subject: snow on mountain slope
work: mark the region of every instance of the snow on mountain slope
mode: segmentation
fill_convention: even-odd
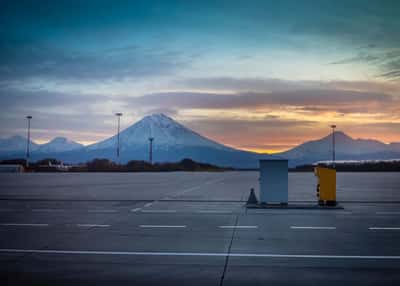
[[[18,135],[7,138],[0,138],[0,152],[25,152],[27,147],[27,138]],[[30,143],[30,148],[32,151],[37,149],[38,145],[32,141]]]
[[[68,139],[64,137],[56,137],[47,143],[39,145],[39,147],[37,150],[38,152],[47,153],[62,152],[74,150],[78,149],[83,147],[83,145],[76,142]]]
[[[148,140],[149,136],[154,138],[154,148],[167,150],[172,147],[208,147],[227,150],[234,150],[204,137],[180,124],[164,114],[154,114],[145,117],[136,123],[127,128],[120,133],[120,144],[121,150],[133,148],[138,148],[149,144]],[[116,135],[103,141],[91,145],[86,149],[91,150],[113,148],[117,145],[117,137]]]

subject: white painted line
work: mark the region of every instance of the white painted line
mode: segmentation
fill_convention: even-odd
[[[258,227],[259,226],[254,226],[240,225],[234,226],[236,225],[230,225],[232,226],[226,225],[228,226],[219,226],[219,228],[226,229],[237,229],[235,228],[240,229],[257,229]]]
[[[46,224],[39,224],[23,223],[1,223],[0,226],[23,226],[40,227],[46,227],[50,225]]]
[[[140,228],[186,228],[186,225],[139,225]]]
[[[141,212],[146,213],[175,213],[178,211],[174,210],[141,210]]]
[[[398,211],[383,211],[379,212],[376,212],[377,215],[400,215],[400,212]]]
[[[132,209],[129,211],[133,212],[137,212],[141,210],[141,208],[134,208],[136,209]]]
[[[249,253],[231,253],[219,252],[215,253],[211,252],[144,252],[136,251],[138,252],[130,251],[101,251],[79,250],[56,250],[22,249],[0,249],[0,253],[23,253],[46,254],[80,255],[108,255],[141,256],[199,256],[220,257],[224,257],[228,256],[233,257],[248,257],[271,258],[282,258],[305,259],[340,259],[371,260],[400,260],[400,256],[385,256],[351,255],[311,255],[289,254]]]
[[[102,227],[102,228],[106,227],[110,227],[110,225],[106,224],[77,224],[77,227],[83,227],[87,228],[98,227]]]
[[[62,209],[32,209],[32,212],[63,212],[66,210]]]
[[[369,227],[369,230],[400,230],[400,227]]]
[[[336,227],[322,226],[290,226],[291,229],[315,229],[328,230],[332,230],[336,229]]]
[[[177,192],[173,194],[168,195],[168,196],[163,198],[165,201],[168,198],[169,199],[178,197],[192,191],[196,190],[200,188],[200,186],[196,186],[194,187],[188,188]]]
[[[212,210],[198,210],[200,211],[196,211],[196,213],[200,213],[213,214],[232,214],[232,211],[228,211]]]
[[[103,209],[100,209],[96,210],[88,210],[89,213],[115,213],[119,211],[115,210],[111,210]]]
[[[152,202],[150,203],[146,203],[144,206],[144,207],[148,207],[152,205],[154,203]]]

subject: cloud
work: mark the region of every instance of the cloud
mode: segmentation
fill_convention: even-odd
[[[156,93],[128,99],[128,103],[133,106],[148,106],[154,108],[158,107],[180,109],[256,109],[277,107],[281,106],[286,107],[292,107],[309,108],[309,110],[323,109],[334,111],[339,109],[343,112],[357,112],[361,111],[368,112],[375,111],[384,112],[393,108],[399,107],[399,98],[385,94],[349,91],[343,90],[304,90],[280,92],[262,93],[249,92],[245,93],[213,93],[191,92],[172,92]]]
[[[25,110],[41,108],[44,111],[49,108],[58,107],[68,109],[74,109],[87,106],[89,104],[101,101],[111,100],[111,97],[103,95],[84,95],[76,93],[51,92],[44,90],[22,90],[4,87],[6,88],[0,88],[0,98],[2,103],[0,110],[6,111],[7,110],[16,110],[18,109]]]
[[[113,113],[107,109],[97,108],[97,104],[104,103],[111,105],[112,98],[101,95],[91,95],[71,94],[59,92],[49,92],[42,90],[31,90],[27,91],[8,88],[0,88],[0,99],[1,103],[0,110],[0,135],[5,136],[12,134],[25,134],[26,124],[25,116],[29,114],[33,116],[32,129],[36,137],[49,139],[55,136],[67,136],[73,139],[78,140],[91,141],[106,137],[105,135],[111,130],[110,126],[113,118]]]
[[[330,81],[314,80],[286,80],[274,78],[264,78],[260,77],[256,78],[213,77],[197,77],[195,78],[181,78],[173,81],[173,85],[184,90],[201,90],[220,91],[225,92],[229,91],[237,93],[238,92],[258,92],[262,93],[307,90],[343,90],[374,93],[385,93],[393,95],[396,95],[400,93],[400,84],[388,82],[376,81],[354,81],[334,80]]]
[[[42,45],[27,43],[0,42],[0,83],[5,83],[11,81],[24,81],[28,79],[39,79],[65,81],[91,81],[118,80],[168,75],[189,64],[190,60],[181,53],[161,49],[157,50],[148,50],[142,49],[136,46],[124,46],[112,49],[102,50],[98,50],[94,52],[66,50],[46,45]]]
[[[375,75],[378,78],[389,80],[400,80],[400,48],[391,49],[387,50],[387,49],[378,48],[372,47],[374,48],[369,48],[360,50],[356,56],[339,60],[329,64],[340,65],[348,65],[356,63],[362,63],[367,64],[372,66],[381,72]]]

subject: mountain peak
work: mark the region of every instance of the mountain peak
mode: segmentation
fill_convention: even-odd
[[[81,148],[84,146],[80,144],[65,137],[56,137],[54,138],[48,142],[39,146],[39,150],[37,151],[44,152],[58,152],[69,151]]]
[[[170,148],[181,147],[210,147],[218,149],[230,149],[230,148],[204,137],[188,128],[162,113],[157,113],[146,116],[137,122],[120,132],[120,146],[121,150],[133,150],[141,147],[144,148],[148,148],[148,138],[150,137],[154,138],[154,148],[167,150]],[[117,136],[114,135],[113,137],[94,144],[88,147],[90,149],[94,149],[115,148],[117,141]]]
[[[67,143],[69,140],[65,137],[56,137],[54,138],[50,141],[47,143]]]
[[[354,140],[354,139],[342,131],[335,131],[335,141],[339,142],[344,141],[350,141]],[[329,134],[320,140],[332,140],[332,133]]]
[[[138,122],[151,122],[155,123],[159,125],[172,124],[179,124],[171,118],[162,113],[156,113],[154,114],[148,115],[143,118]]]

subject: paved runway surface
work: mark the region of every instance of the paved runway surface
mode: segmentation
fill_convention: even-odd
[[[252,186],[258,191],[258,174],[254,172],[227,172],[223,173],[71,174],[0,174],[0,285],[7,285],[132,285],[367,285],[400,285],[400,175],[395,173],[338,173],[338,198],[344,210],[305,210],[245,209],[244,203]],[[311,173],[290,173],[289,178],[289,201],[298,203],[315,201],[315,179]]]

